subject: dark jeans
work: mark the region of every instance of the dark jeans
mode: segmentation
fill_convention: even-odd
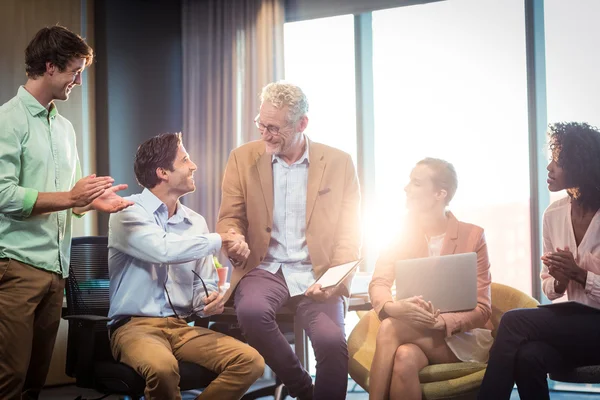
[[[510,310],[502,317],[495,342],[490,352],[490,357],[478,398],[484,400],[509,399],[514,383],[516,382],[521,400],[533,399],[538,400],[549,399],[547,374],[565,369],[588,365],[600,364],[600,312],[581,310],[564,310],[544,308]]]
[[[328,301],[323,303],[316,302],[305,296],[297,296],[290,298],[288,289],[281,271],[275,274],[259,269],[253,269],[240,281],[235,294],[235,306],[238,322],[249,344],[259,351],[269,366],[287,387],[291,396],[309,397],[312,384],[311,377],[301,365],[293,350],[279,329],[275,319],[276,312],[285,305],[294,310],[296,321],[300,323],[307,332],[315,352],[316,360],[316,380],[314,388],[314,400],[330,400],[345,399],[347,386],[348,362],[348,352],[344,329],[344,307],[341,297],[332,298]]]

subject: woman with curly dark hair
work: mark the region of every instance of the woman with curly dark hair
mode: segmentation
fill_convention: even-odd
[[[551,301],[567,295],[568,300],[576,302],[562,307],[511,310],[502,317],[478,399],[509,399],[515,381],[522,400],[535,399],[549,399],[547,374],[580,366],[600,364],[600,309],[600,293],[600,131],[588,124],[570,122],[551,125],[549,135],[552,158],[548,166],[548,189],[553,192],[566,189],[568,197],[554,202],[545,210],[543,221],[543,240],[544,254],[541,258],[543,265],[541,274],[543,291]]]

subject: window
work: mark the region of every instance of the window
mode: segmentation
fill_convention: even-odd
[[[306,133],[310,139],[343,150],[351,155],[356,166],[357,155],[354,50],[354,18],[351,14],[342,16],[289,23],[284,24],[284,45],[285,79],[300,86],[307,96],[309,104],[309,122]],[[346,319],[346,333],[348,336],[358,320],[354,312]],[[316,363],[311,345],[310,350],[308,371],[314,375]]]
[[[452,162],[457,170],[459,181],[458,190],[450,208],[460,220],[480,225],[485,229],[494,282],[502,282],[531,294],[530,193],[529,183],[525,27],[523,0],[454,0],[373,12],[373,69],[374,73],[376,204],[367,221],[372,222],[369,237],[391,237],[403,219],[405,198],[404,187],[415,163],[425,157],[437,157]]]
[[[593,126],[600,127],[600,76],[597,71],[600,56],[596,50],[600,45],[600,27],[597,23],[597,17],[600,13],[600,3],[596,0],[571,0],[567,2],[560,0],[546,0],[544,4],[546,45],[547,110],[549,123],[574,121],[579,122],[586,122]],[[551,202],[563,197],[567,193],[563,192],[551,193]]]
[[[284,26],[285,79],[300,86],[306,94],[309,104],[309,122],[306,132],[311,139],[340,149],[349,153],[356,164],[356,117],[354,51],[354,17],[349,15],[289,23]]]

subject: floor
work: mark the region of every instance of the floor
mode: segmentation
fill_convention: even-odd
[[[102,396],[99,393],[91,390],[80,389],[74,386],[62,386],[64,387],[49,388],[44,390],[41,395],[40,400],[74,400],[81,396],[78,400],[93,400]],[[572,392],[551,392],[551,400],[589,400],[593,399],[600,400],[600,393],[592,394]],[[368,395],[359,387],[354,385],[354,381],[349,380],[349,391],[346,398],[350,400],[368,400]],[[187,392],[183,393],[183,400],[192,400],[196,397],[197,393],[191,392]],[[122,399],[122,397],[110,395],[105,400],[117,400]],[[519,400],[518,393],[514,390],[510,400]],[[289,396],[286,400],[292,400]],[[269,399],[269,397],[265,397],[262,399]]]

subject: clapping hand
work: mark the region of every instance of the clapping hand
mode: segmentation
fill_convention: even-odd
[[[565,249],[556,248],[556,252],[549,252],[543,255],[541,258],[545,265],[548,267],[550,275],[557,279],[561,284],[566,285],[571,279],[585,286],[587,275],[587,271],[579,267],[574,259],[573,255],[567,246]]]
[[[120,185],[113,186],[105,190],[103,194],[98,197],[91,202],[91,208],[97,211],[108,213],[115,213],[135,204],[131,201],[127,200],[116,194],[116,192],[127,189],[128,185],[126,184],[118,184]]]

